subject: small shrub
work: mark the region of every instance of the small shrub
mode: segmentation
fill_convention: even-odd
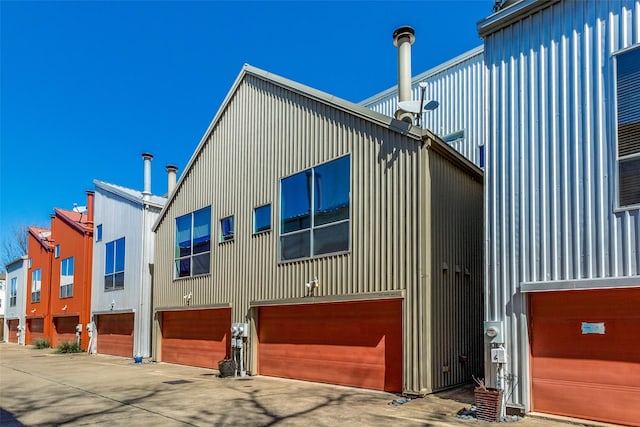
[[[83,351],[80,347],[79,343],[74,341],[71,341],[67,342],[62,342],[58,344],[55,352],[58,353],[78,353]]]
[[[43,349],[50,348],[50,344],[48,340],[46,339],[37,339],[34,345],[35,349]]]

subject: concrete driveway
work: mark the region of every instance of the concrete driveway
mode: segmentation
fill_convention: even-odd
[[[171,426],[197,425],[270,426],[334,426],[338,425],[361,426],[480,426],[492,424],[456,418],[455,413],[472,402],[473,396],[469,387],[412,400],[399,406],[389,406],[390,402],[400,397],[393,394],[352,388],[265,377],[218,378],[215,370],[152,362],[135,364],[129,359],[108,356],[79,354],[59,355],[49,350],[39,350],[3,343],[0,347],[0,426],[71,425],[98,425]],[[516,427],[568,426],[564,423],[527,417],[522,421],[507,424]]]

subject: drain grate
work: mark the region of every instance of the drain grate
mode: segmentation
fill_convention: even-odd
[[[164,381],[163,383],[172,385],[176,385],[190,383],[193,381],[185,380],[171,380],[169,381]]]

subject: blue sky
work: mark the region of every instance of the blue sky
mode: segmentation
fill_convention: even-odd
[[[356,103],[396,84],[397,51],[392,42],[393,29],[406,24],[415,28],[417,38],[412,51],[414,76],[483,43],[476,33],[476,22],[490,15],[494,0],[390,1],[191,1],[0,1],[0,235],[18,225],[48,226],[53,207],[71,209],[74,203],[85,205],[85,190],[93,189],[93,178],[141,190],[143,177],[141,152],[152,152],[152,190],[154,194],[166,193],[165,164],[176,164],[180,175],[244,63],[252,65]]]

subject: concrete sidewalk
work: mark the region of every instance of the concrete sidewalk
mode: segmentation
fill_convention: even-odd
[[[97,355],[89,356],[85,354],[59,355],[49,350],[39,350],[3,343],[0,347],[0,425],[92,425],[181,426],[185,425],[282,426],[333,426],[338,425],[361,426],[487,426],[495,424],[463,420],[455,416],[457,411],[471,404],[473,395],[470,387],[432,395],[397,406],[388,405],[400,396],[388,393],[268,377],[218,378],[215,370],[160,363],[134,364],[131,359]],[[505,424],[517,427],[568,426],[564,423],[528,417],[521,421]]]

